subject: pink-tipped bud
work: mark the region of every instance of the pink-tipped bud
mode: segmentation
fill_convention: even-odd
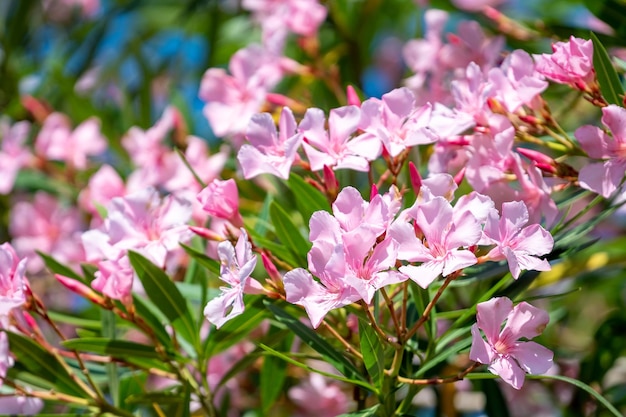
[[[370,201],[371,201],[379,194],[378,191],[378,187],[375,185],[377,184],[372,184],[370,191]]]
[[[270,279],[278,288],[282,288],[283,284],[282,282],[282,278],[276,267],[272,262],[267,254],[263,252],[261,255],[262,261]]]
[[[189,228],[192,232],[201,237],[205,239],[220,242],[226,240],[226,238],[211,230],[206,228],[193,226],[189,226]]]
[[[350,85],[348,85],[347,88],[347,104],[350,105],[354,105],[360,107],[361,105],[361,101],[355,89]]]
[[[554,159],[538,151],[526,148],[520,148],[522,147],[516,149],[518,153],[519,153],[532,161],[536,162],[539,164],[556,167],[557,163]]]
[[[295,101],[290,98],[282,94],[274,93],[267,93],[266,96],[266,100],[270,103],[278,106],[285,107],[291,107]]]
[[[327,193],[333,195],[337,195],[339,190],[339,183],[335,175],[333,169],[327,166],[325,164],[323,168],[324,182]]]
[[[501,12],[494,8],[490,6],[486,6],[483,8],[483,12],[485,16],[495,21],[498,21],[504,19],[502,18],[506,18]]]
[[[76,280],[57,274],[55,274],[55,278],[63,285],[71,291],[83,297],[96,304],[102,305],[106,305],[104,298],[102,297],[89,287],[82,283]]]
[[[27,95],[21,98],[21,102],[25,109],[32,114],[33,118],[39,123],[43,123],[45,120],[52,112],[48,105],[41,101],[31,96]]]
[[[496,99],[492,97],[487,98],[487,103],[490,110],[494,113],[501,114],[505,114],[506,110],[502,104]]]
[[[541,122],[536,116],[530,115],[521,115],[519,116],[518,116],[520,120],[532,126],[536,126],[541,124]]]
[[[413,162],[409,162],[409,171],[411,184],[416,195],[419,195],[421,189],[422,183],[422,178],[417,168]]]
[[[33,331],[33,333],[41,334],[40,328],[36,320],[32,316],[29,312],[25,310],[21,312],[24,319],[26,323]]]
[[[464,166],[454,177],[454,182],[458,185],[456,186],[460,185],[464,178],[466,169]]]

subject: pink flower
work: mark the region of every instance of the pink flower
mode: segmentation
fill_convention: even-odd
[[[231,221],[234,225],[239,226],[243,223],[239,211],[239,197],[236,183],[233,179],[223,180],[215,179],[197,195],[197,199],[202,205],[203,210],[212,216]]]
[[[68,263],[76,265],[84,259],[84,253],[80,241],[80,235],[83,230],[81,215],[76,208],[62,206],[54,197],[43,192],[36,192],[33,203],[26,201],[19,201],[12,208],[12,213],[19,213],[19,215],[13,214],[10,218],[9,230],[13,238],[12,243],[19,256],[29,258],[28,271],[34,273],[41,271],[45,264],[35,252],[40,251],[50,255],[62,263]]]
[[[243,299],[244,292],[252,291],[260,287],[256,281],[250,277],[256,265],[257,259],[253,252],[245,230],[242,229],[235,248],[229,241],[220,242],[218,246],[218,253],[221,265],[220,278],[231,287],[220,287],[221,294],[207,303],[204,310],[204,314],[208,321],[214,324],[217,328],[221,327],[224,323],[242,313],[245,307]]]
[[[7,415],[34,416],[39,414],[45,405],[42,400],[38,398],[21,395],[16,395],[14,396],[6,396],[0,397],[0,409]]]
[[[244,177],[248,179],[264,173],[269,173],[284,179],[288,179],[291,166],[298,156],[297,152],[302,140],[302,134],[297,132],[296,122],[290,108],[284,107],[281,114],[279,123],[281,132],[278,132],[270,114],[266,113],[254,115],[247,128],[246,137],[251,144],[244,144],[240,149],[237,157],[242,168]]]
[[[297,417],[332,417],[344,414],[348,411],[348,406],[349,400],[346,394],[339,386],[336,382],[331,382],[321,375],[314,373],[310,373],[307,379],[303,380],[297,385],[289,389],[287,395],[296,405],[301,413],[296,414]]]
[[[134,278],[134,272],[130,264],[128,256],[124,255],[117,259],[113,260],[104,260],[97,263],[98,270],[95,274],[95,279],[91,282],[91,286],[96,290],[113,299],[119,300],[125,304],[129,304],[132,299],[131,293],[133,288]]]
[[[366,133],[358,138],[363,141],[364,137],[370,136],[379,140],[392,157],[396,157],[405,149],[421,144],[428,144],[436,141],[440,138],[429,126],[432,108],[429,104],[419,108],[415,108],[415,99],[413,93],[408,88],[400,88],[383,95],[381,100],[375,98],[371,98],[362,103],[361,110],[362,114],[359,128]],[[380,155],[380,151],[371,153],[377,157]]]
[[[486,255],[490,260],[497,261],[506,259],[513,277],[517,279],[522,269],[544,271],[551,270],[548,261],[537,257],[548,253],[552,250],[554,242],[552,236],[544,228],[537,224],[524,227],[529,221],[528,211],[525,204],[520,201],[502,203],[502,215],[500,219],[493,211],[487,219],[484,231],[486,237],[497,246]]]
[[[483,9],[488,6],[496,6],[500,5],[507,0],[452,0],[453,4],[460,9],[475,12],[481,11]]]
[[[113,198],[124,196],[126,192],[124,181],[111,165],[103,165],[97,172],[92,175],[86,188],[81,191],[78,201],[80,207],[95,217],[99,218],[100,214],[98,208],[105,208]]]
[[[596,162],[585,165],[579,172],[579,180],[581,187],[597,193],[606,198],[610,197],[620,185],[626,171],[626,109],[615,105],[610,105],[602,109],[603,114],[602,123],[610,130],[610,135],[596,127],[588,125],[578,128],[575,132],[575,136],[583,148],[591,158],[605,160],[602,162]]]
[[[148,189],[141,192],[135,193],[122,198],[114,198],[108,208],[108,219],[106,231],[109,237],[108,243],[119,251],[136,250],[152,259],[157,265],[162,267],[166,265],[166,257],[174,251],[180,250],[178,243],[188,241],[192,235],[186,224],[191,216],[191,203],[185,200],[181,200],[171,195],[161,199],[155,189]]]
[[[396,221],[390,226],[389,233],[400,245],[398,252],[398,258],[412,262],[422,262],[420,266],[408,265],[400,267],[400,271],[413,280],[423,288],[427,288],[440,274],[446,276],[456,271],[472,265],[477,262],[476,256],[470,251],[462,248],[475,245],[481,237],[481,226],[477,219],[470,212],[465,210],[459,215],[455,215],[452,207],[448,201],[442,197],[434,197],[430,201],[417,205],[410,213],[415,220],[415,224],[424,236],[424,240],[417,237],[413,225],[404,221]]]
[[[0,387],[1,387],[8,370],[10,368],[14,365],[14,362],[10,352],[7,333],[1,330],[0,335]],[[2,412],[6,412],[4,408]]]
[[[505,297],[498,297],[477,305],[477,323],[472,326],[472,345],[469,356],[472,360],[489,365],[490,372],[499,376],[507,383],[516,389],[520,389],[524,383],[525,373],[540,374],[547,372],[552,365],[553,353],[544,347],[532,341],[517,341],[521,338],[531,339],[540,334],[549,322],[549,317],[546,312],[527,303],[523,302],[513,307],[512,301]],[[481,335],[479,329],[484,332],[486,342]],[[502,330],[501,324],[506,322]]]
[[[571,36],[569,42],[558,42],[552,45],[553,54],[543,54],[534,56],[536,63],[536,71],[545,76],[552,81],[563,84],[568,84],[575,88],[583,90],[594,81],[595,73],[593,66],[593,45],[591,40],[585,40]]]
[[[26,297],[27,282],[24,275],[26,267],[26,257],[20,260],[15,251],[9,243],[3,243],[0,247],[0,316],[5,316],[13,309],[19,307],[25,303]],[[4,331],[0,334],[4,335]]]
[[[229,65],[230,75],[220,68],[211,68],[206,71],[201,82],[199,94],[200,98],[207,103],[204,108],[204,113],[210,124],[216,136],[221,137],[232,135],[240,135],[244,133],[251,117],[258,112],[266,97],[267,92],[271,90],[281,79],[285,71],[294,65],[292,61],[282,57],[278,57],[258,45],[252,45],[236,52],[231,58]]]
[[[494,97],[510,112],[515,112],[523,105],[532,107],[534,100],[547,88],[548,83],[535,73],[533,60],[529,54],[522,50],[516,50],[509,54],[500,67],[492,68],[488,74],[488,78],[494,87]]]
[[[369,161],[378,157],[380,145],[378,141],[367,138],[362,139],[352,139],[352,135],[357,131],[361,115],[360,109],[355,106],[344,106],[330,111],[328,123],[328,132],[325,128],[325,118],[322,110],[315,108],[309,108],[299,126],[299,130],[304,136],[304,149],[310,164],[311,170],[316,171],[322,170],[325,165],[336,169],[351,169],[359,171],[369,171]]]
[[[26,145],[30,128],[29,122],[20,122],[10,125],[5,118],[0,121],[0,136],[1,140],[0,147],[0,194],[7,194],[12,190],[15,180],[20,169],[28,164],[31,154]]]
[[[41,130],[36,138],[35,147],[36,153],[50,160],[60,160],[78,169],[86,169],[88,161],[87,156],[97,155],[105,151],[107,146],[106,140],[100,132],[100,123],[98,119],[94,118],[87,119],[72,131],[70,121],[65,115],[58,113],[52,113],[45,120]]]

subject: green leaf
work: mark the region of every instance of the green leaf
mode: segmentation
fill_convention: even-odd
[[[286,378],[287,362],[275,356],[266,356],[261,369],[260,380],[260,393],[263,415],[270,415],[268,413],[271,407],[281,394],[284,382]]]
[[[324,210],[328,212],[331,212],[331,207],[328,201],[320,191],[296,174],[291,173],[288,182],[287,180],[290,190],[294,193],[296,205],[307,225],[310,218],[315,211]]]
[[[167,318],[177,332],[195,347],[198,347],[198,333],[187,303],[172,280],[160,269],[143,256],[130,250],[128,255],[133,268],[141,281],[149,298],[154,304]]]
[[[380,404],[378,404],[374,406],[364,410],[357,411],[350,413],[343,414],[337,417],[372,417],[377,416],[378,411],[380,407]]]
[[[106,369],[108,380],[110,393],[113,400],[113,405],[120,407],[119,375],[117,363],[106,363]],[[102,335],[108,339],[116,339],[116,316],[112,311],[106,310],[101,310],[102,331]]]
[[[43,253],[37,250],[37,253],[43,260],[46,266],[50,272],[64,276],[73,279],[77,280],[82,283],[89,284],[84,280],[86,279],[75,272],[69,267],[60,263],[50,256]]]
[[[261,348],[270,354],[275,356],[291,364],[311,372],[317,373],[324,376],[340,381],[345,382],[359,386],[364,388],[373,392],[375,391],[374,387],[363,381],[359,379],[355,379],[347,378],[334,374],[322,371],[314,368],[304,363],[299,362],[290,357],[286,354],[277,351],[264,344],[259,344],[260,349]]]
[[[306,256],[311,247],[311,243],[303,237],[298,229],[293,223],[288,214],[274,201],[270,206],[270,215],[277,235],[281,242],[295,254],[302,265],[306,265]]]
[[[364,363],[375,387],[380,390],[382,386],[384,378],[385,359],[383,347],[376,332],[369,323],[368,323],[360,319],[358,321],[360,341],[361,351]]]
[[[9,340],[9,346],[11,351],[15,356],[18,362],[23,365],[25,370],[50,384],[50,387],[64,393],[87,399],[88,395],[74,379],[70,375],[63,364],[58,359],[39,344],[32,340],[19,334],[10,332],[6,332]]]
[[[155,313],[159,311],[151,304],[147,304],[150,302],[136,295],[133,295],[133,304],[135,308],[136,314],[140,317],[149,325],[157,339],[157,340],[167,348],[171,348],[173,344],[170,336],[166,330],[160,318]]]
[[[186,245],[180,242],[180,245],[185,251],[188,255],[194,259],[201,265],[208,269],[212,274],[219,276],[220,272],[220,265],[218,261],[209,257],[196,249]]]
[[[273,255],[294,267],[303,266],[307,264],[305,261],[303,264],[303,260],[296,257],[291,250],[286,247],[282,245],[267,239],[259,235],[253,230],[249,230],[251,238],[255,242],[257,246],[261,248],[268,249]]]
[[[364,377],[353,364],[329,343],[316,333],[293,316],[268,300],[264,300],[265,305],[274,315],[279,322],[284,324],[290,329],[304,342],[321,355],[342,374],[351,379],[365,381]],[[375,391],[370,385],[369,389]]]
[[[624,95],[623,88],[616,71],[606,50],[593,32],[590,33],[590,34],[594,49],[593,58],[593,63],[602,95],[609,104],[614,104],[619,106],[623,106],[623,100],[620,96]]]

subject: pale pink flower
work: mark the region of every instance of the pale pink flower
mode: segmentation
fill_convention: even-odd
[[[130,264],[128,256],[124,255],[117,259],[113,260],[104,260],[97,263],[98,270],[95,274],[95,279],[91,282],[91,286],[96,290],[113,299],[119,300],[126,304],[130,303],[132,298],[131,293],[133,288],[134,278],[134,272]]]
[[[207,103],[204,108],[204,115],[208,120],[215,135],[219,137],[238,135],[242,135],[245,131],[251,117],[259,111],[266,98],[266,94],[282,79],[284,72],[294,66],[292,61],[283,57],[278,57],[258,45],[252,45],[236,52],[231,58],[229,65],[230,76],[223,68],[211,68],[206,71],[201,82],[199,94],[200,98]]]
[[[26,267],[26,258],[20,259],[13,248],[9,243],[3,243],[0,247],[0,316],[5,316],[13,309],[19,307],[25,303],[26,299],[27,280],[24,275]]]
[[[398,258],[412,262],[422,262],[420,266],[408,265],[400,267],[400,271],[413,280],[422,287],[426,288],[440,275],[446,276],[456,271],[472,265],[477,262],[476,256],[470,251],[463,248],[475,245],[481,237],[481,225],[471,212],[465,210],[460,216],[455,216],[453,209],[449,202],[442,197],[434,197],[429,201],[418,205],[411,213],[415,220],[415,225],[419,228],[425,239],[421,239],[416,236],[415,229],[410,223],[403,221],[396,221],[389,227],[389,235],[399,243]]]
[[[108,215],[105,229],[108,236],[108,244],[119,251],[135,250],[152,259],[158,266],[162,267],[166,265],[166,259],[169,254],[180,249],[179,243],[188,241],[193,236],[186,224],[191,216],[191,203],[170,195],[161,199],[155,189],[146,189],[146,190],[123,197],[114,198],[108,207]]]
[[[558,42],[552,45],[553,54],[543,54],[534,56],[536,64],[535,68],[537,72],[557,83],[566,84],[578,89],[584,90],[595,80],[595,72],[593,66],[593,44],[591,40],[585,40],[571,36],[569,42]]]
[[[309,373],[307,379],[301,380],[299,384],[289,389],[287,396],[295,403],[298,408],[298,413],[294,416],[299,417],[334,417],[348,412],[349,398],[336,382],[332,382],[318,373]]]
[[[547,260],[538,258],[538,256],[547,254],[552,250],[554,242],[551,234],[538,224],[534,224],[524,227],[529,221],[528,211],[525,204],[520,201],[502,203],[502,215],[499,219],[496,213],[491,212],[487,220],[484,230],[485,236],[490,239],[492,244],[498,245],[486,255],[490,260],[497,261],[506,259],[513,277],[517,280],[522,269],[545,271],[550,270],[550,266]]]
[[[210,215],[223,219],[228,220],[238,227],[243,223],[239,211],[239,199],[237,187],[234,179],[223,180],[215,179],[202,190],[197,196],[198,201],[202,204],[202,209]]]
[[[473,61],[484,70],[494,67],[498,62],[501,53],[504,47],[505,39],[502,35],[491,38],[487,37],[479,23],[475,21],[464,21],[458,24],[457,34],[448,34],[448,43],[443,46],[440,52],[440,61],[449,68],[464,68]]]
[[[90,177],[87,187],[82,190],[78,199],[79,206],[96,218],[100,218],[100,214],[98,208],[104,209],[113,198],[126,195],[126,188],[123,180],[113,167],[109,165],[102,165],[99,170]]]
[[[0,387],[1,387],[6,376],[8,369],[14,365],[14,361],[11,354],[8,341],[8,337],[5,331],[1,331],[0,334]],[[6,412],[4,408],[2,412]]]
[[[352,135],[356,133],[361,115],[360,109],[355,106],[345,106],[330,110],[328,122],[328,132],[325,128],[325,118],[322,110],[315,108],[309,108],[299,126],[299,130],[304,136],[304,149],[310,164],[311,170],[316,171],[322,170],[325,165],[334,169],[351,169],[359,171],[369,171],[369,161],[377,158],[380,145],[378,141],[371,138],[360,140],[360,136],[353,140]]]
[[[248,179],[264,173],[269,173],[284,179],[288,179],[291,166],[298,157],[297,151],[302,141],[302,133],[298,133],[295,119],[290,108],[284,107],[281,113],[278,132],[270,114],[266,113],[254,115],[251,119],[246,132],[246,137],[251,144],[245,144],[240,148],[237,157],[242,168],[244,177]]]
[[[508,0],[452,0],[452,2],[457,8],[473,12],[477,12],[482,10],[486,7],[489,6],[493,7],[498,6],[506,2]]]
[[[47,17],[57,22],[64,23],[72,17],[73,13],[77,11],[80,12],[83,17],[90,18],[94,17],[99,11],[101,7],[100,0],[43,0],[43,7]]]
[[[494,97],[510,112],[516,112],[520,107],[524,105],[532,107],[536,98],[547,88],[548,83],[544,80],[535,72],[533,60],[529,54],[522,50],[516,50],[509,54],[500,67],[489,69],[488,78],[493,85],[493,89]]]
[[[20,395],[16,395],[14,396],[4,396],[0,397],[0,410],[7,415],[33,416],[38,415],[44,407],[44,402],[39,398]]]
[[[354,288],[346,284],[339,279],[333,276],[325,277],[320,277],[320,282],[314,280],[311,274],[303,268],[297,268],[288,272],[284,275],[283,280],[287,301],[304,307],[313,327],[317,328],[327,313],[331,310],[345,306],[354,303],[362,298]]]
[[[359,137],[360,141],[369,136],[378,139],[392,157],[399,155],[403,150],[417,145],[433,143],[439,139],[438,135],[430,128],[430,122],[432,109],[432,105],[426,105],[419,108],[415,108],[415,98],[412,92],[406,88],[398,88],[382,96],[382,99],[370,98],[361,104],[361,120],[358,127],[365,132]],[[380,149],[371,154],[380,156]]]
[[[472,360],[489,365],[490,372],[499,376],[507,383],[516,389],[521,389],[525,379],[525,373],[540,374],[547,372],[552,367],[553,353],[544,347],[532,341],[518,341],[522,338],[529,340],[541,334],[549,321],[549,315],[544,311],[524,302],[513,307],[512,301],[505,297],[498,297],[477,305],[477,323],[472,326],[472,345],[469,356]],[[484,333],[486,340],[480,335],[480,329]]]
[[[575,136],[583,149],[591,158],[605,160],[602,162],[587,163],[579,172],[579,180],[581,187],[590,190],[608,198],[617,190],[623,180],[626,170],[626,109],[615,105],[610,105],[603,108],[602,123],[608,128],[610,135],[601,129],[590,125],[582,126],[575,131]]]
[[[41,130],[37,136],[35,143],[35,150],[37,154],[47,159],[63,161],[68,164],[78,169],[83,169],[87,168],[88,161],[87,157],[100,154],[106,150],[107,144],[106,140],[102,135],[100,131],[100,121],[95,118],[88,119],[72,130],[71,123],[68,117],[60,113],[52,113],[45,120]]]
[[[207,303],[204,310],[205,317],[218,328],[231,319],[242,313],[245,308],[243,297],[244,292],[255,291],[252,289],[260,287],[256,281],[250,277],[256,265],[257,259],[252,250],[246,231],[242,228],[236,246],[227,241],[221,242],[218,246],[218,253],[221,266],[219,278],[231,287],[220,287],[221,294]]]
[[[12,190],[15,180],[20,169],[28,164],[32,156],[26,145],[31,125],[27,122],[19,122],[12,125],[5,119],[0,119],[0,194],[7,194]]]
[[[40,257],[35,252],[40,251],[51,256],[61,263],[76,265],[85,259],[84,254],[80,240],[80,236],[83,230],[83,224],[80,213],[76,208],[63,206],[52,196],[43,192],[36,192],[33,202],[25,201],[18,201],[13,207],[9,222],[9,230],[12,237],[12,243],[19,257],[29,257],[28,271],[32,273],[40,272],[43,268],[44,264]]]

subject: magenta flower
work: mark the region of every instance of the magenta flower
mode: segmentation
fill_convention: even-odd
[[[304,135],[304,149],[313,171],[321,171],[325,165],[336,169],[351,169],[359,171],[369,171],[369,159],[374,159],[379,155],[380,142],[374,138],[352,139],[352,135],[356,133],[361,115],[360,109],[355,106],[344,106],[330,111],[328,123],[328,133],[325,128],[325,118],[322,110],[315,108],[309,108],[299,126],[299,131]]]
[[[3,243],[0,247],[0,316],[6,316],[11,310],[24,304],[26,300],[27,281],[24,275],[26,267],[26,258],[20,259],[13,248],[9,243]]]
[[[281,114],[279,123],[280,131],[278,132],[270,113],[257,114],[253,116],[247,128],[246,137],[251,144],[245,144],[240,148],[237,157],[242,168],[244,177],[248,179],[264,173],[269,173],[284,179],[288,179],[291,166],[298,157],[297,152],[302,140],[302,134],[297,132],[296,121],[290,108],[284,107]]]
[[[595,73],[593,66],[593,44],[591,40],[585,40],[571,36],[569,42],[558,42],[552,45],[553,54],[543,54],[534,56],[536,64],[536,71],[555,82],[563,84],[568,84],[574,87],[582,90],[586,89],[588,85],[594,81]]]
[[[100,123],[98,119],[94,118],[87,119],[72,131],[70,120],[65,115],[58,113],[52,113],[45,120],[41,130],[38,135],[35,142],[35,147],[36,153],[48,159],[62,161],[78,169],[86,169],[88,164],[87,156],[97,155],[105,151],[107,146],[107,142],[100,132]]]
[[[245,307],[243,299],[244,292],[247,292],[259,287],[259,285],[255,285],[256,281],[250,277],[256,265],[257,260],[256,256],[252,253],[251,245],[245,230],[241,228],[241,233],[238,239],[236,246],[227,241],[220,242],[217,249],[221,265],[220,275],[220,279],[230,285],[230,287],[220,287],[221,294],[217,297],[209,301],[205,307],[204,314],[208,321],[214,324],[217,328],[221,327],[224,323],[242,313]]]
[[[517,280],[522,269],[527,270],[533,270],[546,271],[551,269],[550,264],[545,260],[537,257],[547,254],[552,250],[554,242],[551,234],[538,224],[534,224],[524,227],[529,222],[529,215],[525,204],[520,201],[502,203],[502,216],[498,219],[497,213],[491,212],[485,225],[484,234],[492,243],[498,245],[485,256],[494,261],[507,260],[512,276]]]
[[[602,123],[610,130],[610,135],[601,129],[588,125],[578,128],[575,132],[575,136],[583,148],[591,158],[605,160],[602,162],[596,162],[585,165],[579,172],[579,180],[581,187],[597,193],[606,198],[610,197],[620,185],[626,172],[626,109],[615,105],[610,105],[602,109],[603,114]]]
[[[547,372],[552,367],[553,353],[544,347],[532,341],[519,341],[520,338],[529,340],[542,333],[549,321],[549,316],[545,311],[523,302],[513,307],[512,301],[505,297],[498,297],[477,305],[477,323],[472,326],[472,344],[470,352],[470,359],[489,366],[489,371],[499,376],[507,383],[516,389],[521,389],[525,378],[525,373],[540,374]],[[481,335],[479,329],[483,331],[486,341]]]

